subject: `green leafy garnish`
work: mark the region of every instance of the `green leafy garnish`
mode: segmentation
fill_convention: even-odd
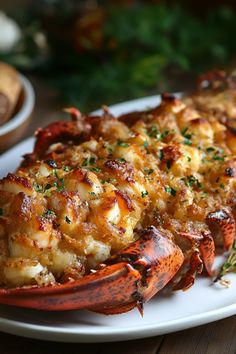
[[[67,215],[65,218],[67,224],[71,224],[71,221]]]
[[[40,185],[35,182],[34,181],[33,186],[36,192],[43,193],[44,192],[44,188]]]
[[[154,169],[149,168],[151,169],[145,168],[144,170],[145,174],[150,175],[154,172]]]
[[[129,143],[124,142],[120,140],[118,140],[117,145],[125,148],[129,147]]]
[[[191,187],[191,189],[194,185],[195,186],[199,188],[202,188],[202,185],[197,178],[192,175],[188,176],[185,178],[182,179],[185,181],[186,186]]]
[[[169,186],[166,186],[165,189],[165,191],[173,196],[176,196],[177,191],[173,188]]]
[[[222,266],[218,275],[215,279],[214,282],[221,280],[222,277],[224,276],[228,273],[236,273],[236,240],[235,240],[231,251],[227,259]]]
[[[152,126],[148,129],[147,134],[148,136],[152,138],[156,138],[157,139],[159,135],[159,133],[156,126]]]
[[[149,194],[148,191],[142,191],[141,193],[141,197],[144,198]]]
[[[43,217],[54,216],[55,216],[55,212],[49,209],[44,213],[42,215]]]
[[[56,171],[54,168],[53,173],[57,180],[58,181],[54,182],[54,186],[56,187],[58,192],[59,192],[65,189],[65,187],[64,178],[60,178],[58,174],[57,169]]]
[[[160,139],[159,137],[160,141],[164,139],[164,138],[168,136],[169,132],[169,130],[165,130],[164,132],[160,134]]]
[[[65,172],[70,172],[73,168],[70,166],[64,166],[63,169]]]

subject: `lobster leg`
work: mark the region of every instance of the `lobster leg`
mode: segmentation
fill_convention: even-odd
[[[225,250],[227,251],[231,249],[235,238],[236,227],[235,226],[235,220],[231,212],[225,210],[225,209],[221,209],[210,213],[207,216],[206,221],[211,232],[214,237],[214,238],[216,245],[221,245],[223,239],[223,245]]]
[[[185,251],[186,255],[193,250],[190,256],[186,257],[185,264],[187,270],[181,275],[181,279],[174,286],[174,290],[186,290],[193,285],[197,274],[201,273],[203,269],[203,264],[206,270],[209,275],[211,275],[215,252],[215,246],[213,238],[210,233],[205,232],[200,234],[192,234],[183,232],[178,234],[181,237],[183,237],[191,243],[191,248],[186,250]],[[180,270],[180,274],[181,272],[184,270]]]
[[[147,301],[152,297],[168,283],[180,268],[183,262],[183,255],[179,247],[152,226],[146,230],[140,238],[118,254],[107,261],[105,266],[93,273],[85,276],[79,280],[69,283],[52,286],[9,289],[0,289],[0,303],[22,307],[39,309],[44,310],[59,310],[88,309],[107,314],[121,313],[131,309],[136,306],[142,311],[142,303]]]
[[[179,282],[173,287],[173,290],[184,290],[184,291],[190,288],[194,283],[196,276],[196,275],[201,273],[203,269],[203,263],[200,257],[199,252],[198,250],[194,251],[190,258],[189,264],[189,268],[185,275],[181,278]]]

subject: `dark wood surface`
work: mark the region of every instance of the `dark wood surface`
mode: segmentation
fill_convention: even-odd
[[[193,353],[208,354],[215,354],[236,353],[236,315],[232,317],[205,325],[182,331],[166,335],[143,339],[123,342],[91,344],[76,344],[48,342],[23,338],[3,333],[0,333],[0,354],[70,354],[74,353],[99,354],[174,354],[189,354]],[[45,125],[62,115],[62,108],[59,102],[55,99],[56,93],[51,91],[44,83],[37,79],[31,77],[36,93],[37,100],[33,120],[24,137],[30,136],[37,127]]]

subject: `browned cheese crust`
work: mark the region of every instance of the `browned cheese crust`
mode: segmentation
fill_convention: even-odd
[[[234,126],[236,114],[236,92],[231,80],[219,78],[219,85],[215,87],[202,87],[194,95],[180,99],[164,94],[160,106],[146,112],[128,114],[116,119],[106,112],[92,123],[92,131],[80,142],[73,144],[68,141],[51,145],[46,153],[38,159],[25,163],[25,167],[20,167],[15,174],[10,174],[0,181],[0,285],[9,287],[30,284],[45,284],[57,281],[63,282],[81,277],[87,270],[92,268],[137,239],[140,230],[152,224],[165,232],[167,237],[175,239],[179,232],[198,233],[209,231],[205,220],[208,213],[221,208],[233,210],[235,199],[236,177],[236,139]],[[220,86],[222,80],[227,83],[225,87]]]

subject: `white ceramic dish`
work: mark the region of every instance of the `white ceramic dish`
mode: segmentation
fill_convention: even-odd
[[[35,102],[35,97],[34,90],[29,80],[24,76],[20,74],[19,76],[21,81],[24,98],[23,97],[23,102],[18,112],[5,124],[0,127],[0,150],[3,150],[13,145],[21,138],[25,131],[30,121],[32,113],[34,108]]]
[[[32,310],[28,310],[4,306],[0,306],[0,330],[11,333],[23,336],[47,340],[52,340],[68,342],[97,342],[116,341],[140,338],[153,336],[180,330],[211,322],[220,319],[236,314],[236,275],[234,274],[227,277],[231,282],[231,287],[227,289],[212,283],[211,279],[202,277],[197,279],[196,283],[189,291],[185,292],[169,293],[161,292],[144,307],[144,316],[142,319],[137,309],[125,314],[113,316],[106,316],[84,311],[54,312],[43,312]],[[32,138],[23,142],[0,157],[0,177],[3,177],[8,171],[12,171],[18,166],[21,155],[32,150],[33,140]],[[137,100],[113,106],[112,111],[116,114],[118,114],[136,109],[141,109],[152,106],[158,103],[159,98],[155,97],[151,97],[143,99]]]

